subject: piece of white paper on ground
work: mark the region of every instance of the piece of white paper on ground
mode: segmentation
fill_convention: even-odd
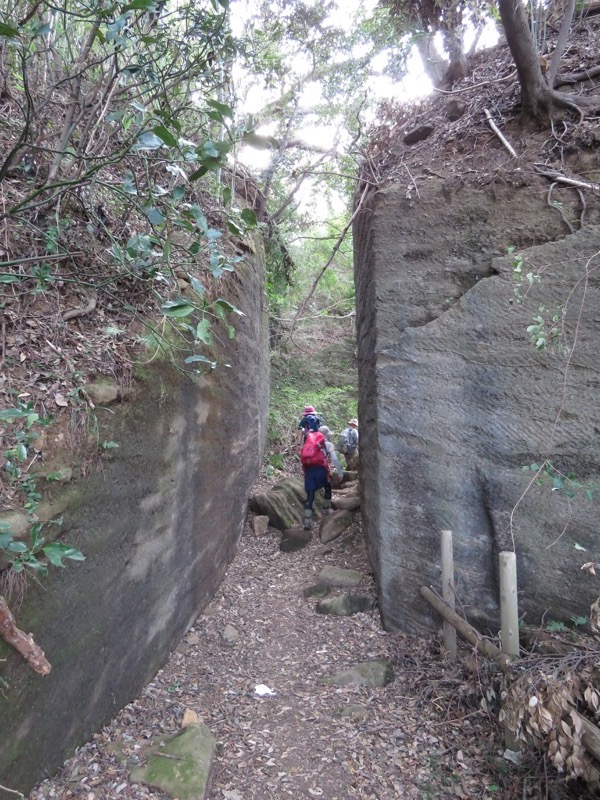
[[[259,684],[255,686],[255,693],[259,696],[275,696],[276,692],[264,684]]]

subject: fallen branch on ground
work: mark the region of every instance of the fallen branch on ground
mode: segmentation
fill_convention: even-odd
[[[17,795],[18,797],[25,798],[25,795],[20,792],[16,790],[14,790],[0,784],[0,790],[4,791],[8,793]]]
[[[484,107],[484,112],[490,126],[492,130],[511,155],[512,157],[517,158],[517,154],[512,146],[501,132],[495,123],[488,109]]]
[[[446,604],[443,599],[426,586],[422,586],[420,590],[421,594],[436,611],[456,629],[458,633],[484,655],[494,661],[503,672],[508,672],[514,661],[512,657],[504,653],[488,640],[482,637],[477,630]]]
[[[557,78],[555,86],[558,87],[564,85],[574,84],[577,83],[592,79],[600,75],[600,66],[598,66],[590,69],[577,72],[567,73]]]
[[[51,670],[51,666],[45,657],[44,651],[35,643],[31,634],[27,634],[22,631],[16,626],[14,618],[8,606],[4,597],[0,596],[0,637],[19,652],[36,672],[46,676]]]
[[[574,709],[571,714],[574,720],[578,720],[582,727],[583,733],[582,738],[582,742],[586,750],[600,762],[600,731],[597,726]]]
[[[513,70],[509,75],[494,79],[473,84],[467,87],[453,90],[446,90],[434,87],[434,91],[441,94],[449,95],[453,95],[467,92],[480,87],[504,81],[513,78],[517,75],[517,70]]]
[[[534,164],[534,168],[535,172],[554,181],[562,183],[569,186],[591,189],[595,191],[600,190],[600,184],[595,184],[576,179],[569,178],[559,173],[546,170],[543,165],[538,164]]]

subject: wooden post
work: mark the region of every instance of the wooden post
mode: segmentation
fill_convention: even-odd
[[[453,553],[452,530],[441,530],[441,553],[442,575],[442,598],[451,610],[455,610],[454,574],[453,561]],[[443,625],[443,629],[444,645],[448,653],[455,659],[457,654],[457,647],[456,630],[449,621],[444,620]]]
[[[499,555],[500,579],[501,629],[501,650],[511,656],[519,657],[519,630],[517,588],[516,556],[514,552],[503,551]]]
[[[515,658],[519,658],[519,630],[517,588],[516,556],[514,552],[504,551],[499,553],[501,624],[501,648],[504,653]],[[508,719],[508,714],[505,723],[505,744],[508,749],[515,752],[520,751],[520,744],[516,732]]]

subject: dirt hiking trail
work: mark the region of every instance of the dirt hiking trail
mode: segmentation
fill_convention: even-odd
[[[280,534],[272,528],[258,538],[247,524],[235,558],[218,593],[152,683],[107,726],[66,763],[59,775],[33,789],[31,800],[46,798],[165,800],[166,794],[130,781],[129,770],[141,762],[149,741],[178,732],[186,708],[195,712],[217,739],[208,800],[238,800],[322,797],[326,800],[515,797],[507,767],[505,788],[498,785],[497,773],[502,744],[496,723],[479,709],[479,697],[458,669],[446,662],[436,642],[384,632],[377,610],[345,617],[318,614],[315,599],[303,596],[325,565],[361,571],[362,579],[356,591],[374,590],[358,514],[351,533],[325,546],[320,543],[316,525],[312,542],[300,552],[284,553],[279,550]],[[395,679],[383,688],[327,685],[323,679],[358,663],[385,657],[393,663]],[[260,697],[254,689],[262,683],[276,694]]]

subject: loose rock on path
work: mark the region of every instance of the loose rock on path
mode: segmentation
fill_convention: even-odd
[[[344,588],[330,588],[330,593],[375,593],[358,515],[351,535],[322,546],[316,529],[312,542],[302,551],[286,554],[279,549],[280,534],[272,529],[257,537],[249,520],[234,560],[219,591],[152,683],[107,726],[66,763],[58,776],[39,785],[30,795],[31,800],[53,798],[167,800],[162,792],[131,781],[130,770],[142,763],[149,744],[179,731],[185,711],[192,712],[209,728],[217,742],[207,800],[273,800],[322,797],[327,800],[414,798],[474,798],[515,796],[501,790],[493,775],[501,744],[496,726],[478,709],[478,701],[456,667],[446,662],[433,639],[423,640],[383,631],[376,609],[346,617],[316,613],[317,598],[304,595],[307,588],[319,583],[323,566],[357,570],[362,576],[359,584]],[[358,684],[336,685],[325,680],[360,663],[387,659],[393,668],[394,680],[381,688]]]

